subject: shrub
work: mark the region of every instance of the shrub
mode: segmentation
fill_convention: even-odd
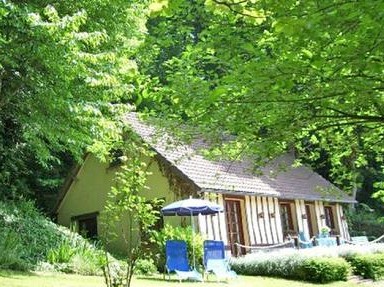
[[[85,275],[98,275],[101,273],[102,261],[100,258],[103,257],[102,251],[97,249],[85,241],[79,242],[72,238],[77,236],[74,234],[69,237],[64,239],[60,245],[56,248],[49,251],[47,257],[49,263],[51,264],[59,271],[67,273],[75,273]]]
[[[353,212],[349,212],[347,216],[349,223],[348,221],[351,236],[368,236],[369,240],[373,240],[381,236],[384,229],[384,223],[381,219],[383,215],[379,211],[375,211],[367,205],[363,204],[359,204],[357,209]]]
[[[319,283],[326,283],[334,281],[346,281],[351,271],[350,265],[344,259],[340,258],[330,258],[326,257],[322,258],[313,258],[305,260],[299,268],[297,276],[304,280]]]
[[[57,248],[51,249],[48,251],[47,258],[48,262],[52,264],[59,263],[66,263],[70,262],[71,258],[75,255],[76,251],[74,247],[73,248],[69,241],[65,239]]]
[[[293,253],[283,254],[277,254],[277,252],[273,252],[273,254],[260,252],[261,253],[253,254],[240,258],[232,259],[230,263],[233,270],[239,274],[248,275],[258,275],[279,277],[296,279],[298,273],[298,269],[307,257],[304,255],[297,252]]]
[[[136,264],[135,269],[135,274],[142,275],[149,275],[153,274],[157,272],[157,269],[153,259],[151,258],[149,259],[139,259]]]
[[[279,252],[267,253],[259,253],[231,260],[231,268],[239,274],[248,275],[258,275],[278,277],[322,283],[341,280],[346,280],[351,269],[348,263],[343,258],[319,257],[311,257],[309,254],[301,253],[297,251],[291,252],[291,251],[278,253]]]
[[[379,280],[384,278],[384,253],[377,253],[373,254],[362,255],[358,254],[346,256],[346,260],[352,265],[354,274],[363,276],[363,277],[368,279]]]
[[[70,270],[71,272],[83,275],[102,275],[101,262],[99,258],[99,256],[103,256],[99,253],[88,252],[86,253],[78,253],[74,255],[71,259],[69,263]]]

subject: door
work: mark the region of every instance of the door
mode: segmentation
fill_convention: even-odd
[[[289,203],[282,202],[281,204],[280,202],[280,212],[281,224],[284,238],[288,236],[290,234],[294,233],[294,228],[292,216],[291,204]]]
[[[324,206],[324,211],[326,227],[327,225],[331,230],[331,234],[337,233],[334,216],[333,209],[333,207],[331,206]]]
[[[231,250],[231,254],[235,256],[245,254],[245,249],[234,244],[237,243],[244,245],[243,223],[242,222],[241,201],[233,199],[225,199],[225,210],[226,214],[227,230],[228,240]]]

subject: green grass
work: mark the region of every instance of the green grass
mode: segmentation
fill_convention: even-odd
[[[173,277],[171,277],[171,281],[163,280],[163,276],[157,276],[155,277],[149,277],[145,278],[141,277],[135,277],[132,283],[132,287],[144,287],[148,286],[159,287],[175,286],[190,287],[206,286],[213,287],[221,287],[226,286],[230,287],[234,286],[251,287],[257,286],[270,287],[283,287],[287,286],[294,287],[308,287],[313,286],[336,287],[361,287],[365,285],[359,285],[348,282],[337,282],[322,285],[281,279],[262,277],[241,276],[237,279],[233,280],[228,283],[216,283],[212,275],[209,282],[202,283],[188,282],[184,282],[181,284]],[[15,287],[105,287],[104,282],[102,277],[92,276],[84,276],[63,274],[51,273],[25,273],[9,271],[0,271],[0,286]],[[384,281],[371,284],[368,286],[380,287],[384,287]]]

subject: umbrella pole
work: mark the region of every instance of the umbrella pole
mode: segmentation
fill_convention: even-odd
[[[193,260],[193,264],[194,270],[196,270],[195,257],[194,242],[194,223],[192,211],[191,210],[191,214],[190,218],[191,216],[192,230],[192,250]]]

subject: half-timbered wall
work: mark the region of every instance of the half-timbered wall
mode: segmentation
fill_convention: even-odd
[[[339,232],[341,236],[342,237],[348,240],[350,240],[350,236],[348,230],[348,226],[343,210],[342,206],[340,204],[336,204],[335,206],[336,212],[336,216],[337,224],[339,227]]]
[[[283,235],[281,226],[280,211],[277,198],[265,197],[245,196],[247,220],[249,233],[249,245],[270,245],[279,243],[283,242]]]
[[[218,214],[210,215],[198,215],[198,225],[199,231],[206,239],[215,240],[219,240],[223,241],[226,246],[228,243],[225,215],[223,212]],[[223,194],[205,194],[204,197],[206,199],[216,203],[222,206],[224,206]]]
[[[312,218],[312,228],[315,235],[326,225],[324,214],[324,203],[321,201],[315,201],[307,202],[303,200],[286,201],[271,197],[247,196],[238,197],[241,202],[243,228],[244,236],[244,243],[251,246],[270,245],[276,244],[284,242],[282,226],[280,214],[280,203],[289,203],[291,208],[291,214],[294,228],[296,232],[303,231],[309,239],[308,219]],[[228,246],[228,238],[225,212],[213,215],[198,216],[197,221],[197,225],[200,232],[206,239],[221,240]],[[337,233],[344,238],[349,239],[348,227],[343,212],[341,204],[332,204]],[[222,206],[225,206],[225,195],[220,194],[206,193],[204,198],[217,203]],[[306,205],[310,205],[311,216],[307,215]]]
[[[244,239],[246,245],[269,245],[283,242],[283,235],[281,225],[279,203],[277,198],[267,197],[245,196],[241,198],[242,206],[242,211]],[[208,239],[221,240],[227,245],[228,243],[225,214],[221,213],[216,215],[200,216],[198,218],[199,231]],[[206,194],[205,198],[224,206],[224,198],[222,194]]]
[[[321,230],[322,227],[326,225],[325,219],[324,216],[324,206],[322,201],[316,201],[314,202],[315,206],[316,216],[317,222],[317,226],[318,230]]]
[[[348,230],[348,226],[344,216],[342,206],[337,203],[335,204],[331,204],[335,222],[335,230],[337,234],[344,238],[348,239],[350,238]],[[313,228],[315,235],[320,232],[322,227],[326,226],[325,214],[324,207],[324,202],[320,201],[315,201],[306,203],[314,206],[314,211],[311,215],[313,220],[312,225],[317,224]],[[303,200],[295,200],[296,214],[296,218],[298,225],[298,231],[303,231],[305,235],[309,238],[308,219],[309,218],[306,212],[305,207],[306,202]]]

